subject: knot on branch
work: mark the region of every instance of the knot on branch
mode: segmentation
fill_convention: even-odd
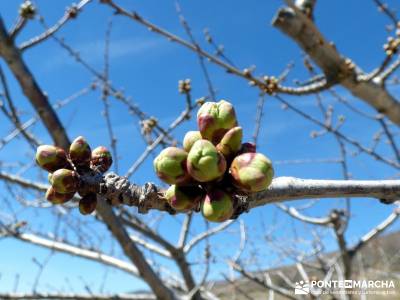
[[[127,178],[111,172],[105,175],[102,182],[100,184],[100,189],[99,193],[107,198],[111,205],[118,205],[122,204],[130,206],[135,206],[138,208],[138,212],[143,214],[147,213],[151,209],[155,209],[168,212],[173,215],[175,211],[164,198],[162,194],[154,183],[145,183],[142,187],[135,184],[131,184]]]
[[[138,205],[137,205],[139,214],[140,213],[147,213],[150,208],[154,207],[154,201],[156,204],[158,200],[160,197],[160,193],[159,195],[158,190],[154,183],[145,183],[145,185],[141,188],[141,192],[138,201]]]
[[[100,194],[103,194],[111,203],[111,205],[116,205],[124,203],[126,200],[126,194],[130,194],[129,191],[131,187],[130,183],[126,177],[119,176],[116,174],[111,172],[104,176],[103,181],[100,185]]]

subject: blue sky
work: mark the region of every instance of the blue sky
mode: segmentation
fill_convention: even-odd
[[[113,20],[110,54],[110,77],[113,85],[124,90],[143,111],[158,118],[163,126],[168,126],[184,108],[185,98],[178,93],[177,84],[180,79],[191,78],[194,98],[208,95],[207,87],[195,54],[155,34],[126,18],[114,16],[109,8],[94,1],[86,7],[80,16],[66,25],[58,34],[98,70],[103,70],[104,38],[109,19]],[[256,75],[279,75],[290,61],[296,63],[288,79],[288,85],[295,79],[307,79],[307,74],[302,65],[302,53],[295,44],[269,24],[283,1],[181,1],[182,9],[198,41],[210,51],[203,38],[203,29],[208,28],[216,41],[223,44],[229,57],[241,68],[256,65]],[[371,70],[385,58],[382,47],[388,34],[384,27],[389,23],[388,19],[377,11],[373,1],[338,0],[319,2],[315,13],[317,24],[326,37],[334,42],[343,54],[353,59],[363,70]],[[330,135],[311,140],[309,132],[320,129],[290,111],[281,109],[281,105],[271,97],[267,97],[259,140],[259,149],[274,161],[321,158],[339,158],[339,150],[334,139]],[[94,78],[53,41],[49,40],[25,52],[24,58],[52,103],[64,98],[89,85]],[[98,90],[78,99],[59,112],[71,138],[83,134],[94,147],[101,144],[109,145],[107,130],[101,113],[103,108]],[[9,291],[13,286],[15,275],[21,273],[19,291],[29,291],[37,268],[32,261],[33,257],[45,258],[49,251],[3,238],[0,242],[1,255],[0,260],[0,291]],[[66,289],[71,285],[75,291],[83,291],[82,277],[92,286],[98,286],[105,269],[94,263],[60,254],[55,254],[42,276],[40,289],[49,291],[53,288]],[[235,105],[240,122],[245,131],[246,139],[250,139],[253,131],[258,91],[242,79],[230,75],[220,68],[210,64],[206,64],[219,98],[229,99]],[[118,141],[120,174],[124,174],[145,148],[138,131],[138,119],[130,115],[124,106],[112,100],[111,115]],[[255,239],[264,233],[259,225],[261,220],[269,227],[276,226],[280,228],[277,238],[293,236],[293,226],[302,234],[307,233],[310,228],[289,219],[271,205],[253,211],[241,217],[252,230],[250,235]],[[173,1],[121,1],[116,3],[135,10],[148,19],[170,31],[186,38],[178,19]],[[353,218],[348,233],[349,242],[354,240],[389,214],[392,208],[381,205],[376,200],[353,199]],[[356,115],[326,94],[323,103],[335,105],[335,117],[342,114],[348,117],[342,131],[369,146],[373,134],[380,129],[376,124]],[[276,176],[337,179],[342,177],[340,166],[336,164],[300,164],[292,165],[276,164]],[[397,174],[394,170],[363,155],[349,158],[350,173],[356,179],[372,179],[387,178]],[[110,268],[105,290],[123,292],[146,287],[141,282]],[[0,160],[26,162],[33,158],[33,151],[21,140],[15,140],[0,152]],[[55,221],[46,209],[40,210],[21,209],[21,216],[32,221],[31,228],[43,232],[52,231]],[[60,18],[71,1],[36,0],[40,14],[44,16],[48,24],[52,24]],[[25,121],[32,116],[33,110],[10,73],[6,70],[12,95]],[[238,239],[236,224],[236,231],[215,239],[215,248],[222,258],[229,255]],[[158,227],[169,240],[176,240],[182,217],[165,217]],[[284,97],[299,108],[316,117],[321,118],[312,96],[298,98]],[[14,21],[19,1],[0,1],[0,13],[9,27]],[[343,205],[343,200],[322,200],[306,212],[317,217],[332,208]],[[136,182],[158,181],[153,173],[151,157],[131,179]],[[105,227],[93,225],[98,232],[101,247],[106,252],[112,248],[119,257],[121,252],[107,237]],[[36,20],[28,25],[17,39],[19,43],[41,32],[42,28]],[[260,242],[264,266],[274,265],[276,256]],[[340,94],[350,99],[352,104],[369,113],[374,112],[359,100],[352,98],[346,90],[338,89]],[[194,118],[173,132],[180,141],[187,130],[195,130]],[[52,143],[49,136],[39,124],[33,131],[43,142]],[[27,178],[37,178],[39,170],[31,168],[22,174]],[[199,215],[196,219],[193,234],[200,231],[204,223]],[[216,278],[223,269],[223,262],[212,270],[212,277]],[[1,137],[9,132],[10,125],[4,122],[0,129]],[[377,148],[383,155],[392,156],[386,145]],[[85,223],[95,223],[88,217],[77,217]],[[201,246],[190,258],[195,260],[201,253]],[[159,214],[153,213],[145,219],[151,220]],[[327,243],[329,250],[334,247],[331,239]],[[20,211],[18,205],[13,203],[13,208]],[[44,195],[29,194],[32,198]],[[398,88],[393,88],[393,93],[398,94]],[[70,284],[65,281],[66,276],[70,278]],[[355,150],[348,147],[349,154]]]

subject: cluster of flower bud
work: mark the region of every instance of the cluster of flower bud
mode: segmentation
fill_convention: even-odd
[[[93,193],[82,194],[79,190],[80,184],[80,177],[87,172],[103,173],[107,171],[112,164],[112,156],[108,149],[103,146],[99,146],[92,151],[84,137],[79,136],[71,144],[68,152],[59,147],[51,145],[42,145],[37,148],[36,157],[36,163],[43,169],[49,172],[48,178],[51,186],[46,193],[46,199],[54,204],[62,204],[67,202],[72,199],[76,192],[80,192],[82,197],[79,202],[79,209],[82,214],[90,214],[95,210],[97,202],[97,196]]]
[[[391,56],[397,53],[400,46],[400,37],[392,38],[394,37],[389,37],[387,42],[388,43],[384,44],[384,50],[387,56]]]
[[[266,93],[271,94],[273,94],[278,88],[278,83],[279,83],[277,78],[273,76],[264,76],[263,79],[265,83],[264,89]]]
[[[187,94],[190,93],[191,89],[191,81],[190,79],[186,79],[184,80],[179,80],[178,85],[178,87],[179,93],[183,94]]]
[[[19,11],[19,15],[23,18],[28,19],[32,19],[35,17],[36,13],[36,9],[34,5],[31,1],[24,1],[20,6]]]
[[[196,210],[199,206],[202,214],[207,220],[215,222],[222,222],[232,217],[235,209],[235,195],[252,193],[262,191],[270,185],[274,173],[271,161],[261,153],[256,153],[256,146],[251,143],[242,143],[243,130],[238,124],[235,111],[233,105],[225,100],[217,102],[206,102],[200,108],[197,114],[198,131],[190,131],[186,133],[183,142],[183,149],[172,147],[165,148],[154,160],[154,168],[158,178],[171,185],[165,193],[165,198],[171,207],[178,211]]]

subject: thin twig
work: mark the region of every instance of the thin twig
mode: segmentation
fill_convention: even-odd
[[[23,51],[38,44],[42,42],[50,37],[63,27],[69,20],[75,19],[80,12],[86,5],[93,0],[81,0],[78,4],[74,5],[66,10],[65,14],[56,22],[56,24],[51,27],[41,34],[32,38],[27,41],[22,43],[19,47],[20,51]]]

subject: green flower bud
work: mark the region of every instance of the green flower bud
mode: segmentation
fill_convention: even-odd
[[[42,145],[37,148],[36,157],[36,163],[43,169],[51,173],[59,169],[69,167],[69,163],[65,151],[61,148],[50,145]]]
[[[186,168],[187,152],[179,148],[175,147],[168,147],[161,151],[159,155],[155,159],[153,163],[155,171],[158,177],[165,182],[169,184],[180,184],[189,181],[190,177],[188,173]]]
[[[226,169],[226,161],[223,155],[219,153],[214,145],[209,141],[202,139],[195,142],[190,151],[188,155],[187,164],[187,168],[190,175],[195,179],[200,182],[208,182],[219,178],[225,173]]]
[[[91,157],[91,150],[89,145],[85,139],[84,137],[80,136],[74,140],[70,146],[69,150],[69,154],[70,158],[75,165],[78,166],[88,166],[90,165]]]
[[[197,207],[204,194],[203,190],[197,186],[183,186],[171,185],[165,193],[165,197],[171,207],[178,211],[191,210]]]
[[[85,215],[93,213],[95,211],[97,204],[97,195],[94,193],[89,193],[82,197],[79,201],[79,210],[82,215]]]
[[[201,204],[201,210],[203,217],[209,221],[214,222],[222,222],[227,220],[233,215],[234,209],[234,203],[231,195],[224,191],[219,189],[214,189],[209,191],[205,197]]]
[[[239,150],[241,146],[242,136],[243,136],[243,132],[241,127],[235,127],[226,132],[226,133],[223,137],[220,142],[216,147],[219,152],[220,152],[227,158],[231,157],[236,154]]]
[[[45,196],[47,200],[53,204],[63,204],[67,202],[72,199],[75,193],[75,192],[64,194],[56,192],[54,188],[53,187],[49,187],[47,191]]]
[[[264,190],[271,184],[274,173],[271,161],[261,153],[245,153],[238,156],[233,160],[230,168],[230,172],[232,176],[234,185],[244,191],[249,192],[258,192]]]
[[[199,129],[203,138],[209,140],[215,145],[219,143],[221,139],[228,130],[236,126],[237,126],[236,114],[232,104],[224,100],[222,100],[217,103],[215,102],[207,102],[202,105],[199,110],[197,114],[197,121]]]
[[[185,136],[183,142],[183,149],[187,152],[189,152],[194,143],[198,140],[202,139],[201,133],[198,131],[188,131]]]
[[[52,176],[52,186],[57,193],[65,194],[74,193],[76,192],[78,187],[79,181],[77,177],[75,172],[67,169],[60,169],[56,171],[55,171]]]
[[[103,173],[107,171],[111,166],[113,161],[112,156],[110,152],[107,148],[103,146],[99,146],[92,151],[91,156],[91,165],[90,165],[93,170],[97,170]]]

